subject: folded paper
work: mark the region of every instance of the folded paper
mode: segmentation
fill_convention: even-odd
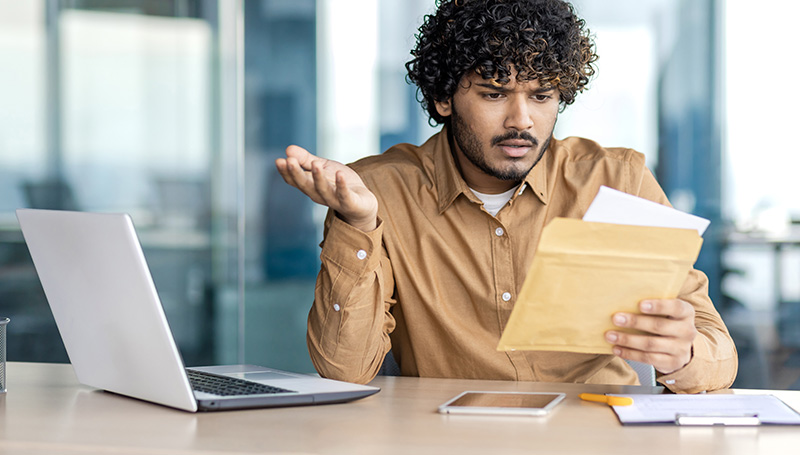
[[[539,350],[610,354],[612,347],[603,336],[609,330],[631,331],[615,327],[610,320],[616,312],[638,313],[638,302],[648,299],[676,298],[700,251],[702,239],[696,230],[590,222],[577,219],[556,218],[545,227],[533,262],[500,340],[497,350]]]
[[[582,220],[596,222],[608,222],[618,224],[696,229],[701,237],[710,224],[710,220],[691,214],[680,211],[672,207],[616,190],[605,186],[601,186],[596,196],[584,215]]]

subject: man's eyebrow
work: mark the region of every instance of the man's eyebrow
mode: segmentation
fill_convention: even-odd
[[[506,92],[511,91],[504,85],[497,85],[490,83],[483,83],[479,82],[474,85],[485,88],[501,92]],[[551,86],[549,87],[540,87],[532,91],[535,93],[539,94],[552,92],[556,90],[556,88]]]
[[[503,85],[496,84],[490,83],[480,83],[480,82],[475,84],[475,85],[486,88],[499,91],[503,91],[504,92],[509,90]]]

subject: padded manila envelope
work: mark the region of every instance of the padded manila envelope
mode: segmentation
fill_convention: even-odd
[[[499,343],[497,350],[540,350],[611,354],[612,345],[605,340],[604,333],[609,330],[635,331],[615,327],[610,320],[616,312],[638,313],[638,303],[645,299],[676,298],[700,251],[702,239],[695,229],[687,229],[625,225],[582,221],[578,219],[556,218],[545,227],[534,259]]]

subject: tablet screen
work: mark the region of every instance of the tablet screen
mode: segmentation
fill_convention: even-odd
[[[566,394],[560,393],[516,392],[506,392],[466,391],[439,407],[439,411],[443,413],[470,413],[493,414],[515,414],[544,415],[564,398]]]
[[[535,408],[543,408],[560,396],[557,394],[509,393],[466,392],[448,405],[453,406],[484,407]]]

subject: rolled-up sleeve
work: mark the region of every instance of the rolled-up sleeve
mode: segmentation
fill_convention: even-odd
[[[390,312],[394,302],[392,298],[394,286],[390,262],[382,245],[383,222],[379,220],[378,226],[373,232],[364,232],[352,227],[329,212],[321,254],[321,266],[315,290],[315,299],[309,314],[307,340],[312,362],[321,376],[350,382],[365,383],[373,379],[379,370],[386,354],[391,348],[389,336],[396,324]]]

